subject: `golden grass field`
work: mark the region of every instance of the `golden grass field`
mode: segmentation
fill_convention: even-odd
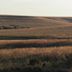
[[[24,47],[24,46],[20,48],[16,48],[18,47],[11,49],[13,48],[8,48],[7,50],[7,47],[3,49],[2,47],[0,50],[0,57],[1,55],[4,56],[2,55],[7,56],[7,55],[10,56],[15,56],[19,55],[17,56],[21,55],[20,56],[28,54],[32,55],[30,54],[43,54],[41,55],[45,54],[43,55],[47,54],[54,55],[55,54],[56,55],[67,54],[72,53],[72,46],[60,46],[56,47],[58,46],[50,47],[42,47],[42,48],[38,46],[39,47],[33,47],[33,46],[29,48],[28,47]],[[20,44],[42,44],[40,45],[44,44],[55,43],[64,43],[68,42],[72,43],[72,40],[70,39],[59,39],[61,40],[57,39],[35,39],[37,40],[33,39],[35,40],[0,40],[0,45],[6,45],[11,44],[9,45],[13,44],[17,44],[15,45]]]
[[[22,48],[8,49],[1,49],[0,52],[0,56],[7,57],[20,57],[28,55],[34,55],[32,54],[37,55],[48,55],[53,56],[51,55],[55,56],[59,56],[64,55],[72,54],[72,46],[65,46],[61,47],[57,47],[45,48]]]
[[[72,40],[70,39],[31,39],[27,40],[0,40],[0,45],[3,44],[9,44],[16,43],[20,43],[21,44],[22,43],[27,44],[31,43],[32,44],[33,43],[38,44],[36,43],[41,44],[46,44],[50,43],[63,42],[72,42]]]
[[[20,69],[24,68],[28,66],[35,67],[35,66],[27,64],[27,61],[30,61],[30,59],[34,59],[37,55],[37,59],[41,61],[41,57],[40,59],[41,56],[43,60],[44,59],[50,57],[50,58],[46,60],[47,65],[46,67],[50,68],[52,70],[53,68],[56,69],[60,69],[60,68],[65,70],[64,72],[66,72],[66,68],[67,69],[70,69],[71,72],[72,64],[72,18],[68,17],[64,18],[66,17],[37,17],[21,16],[0,16],[0,70],[8,69],[6,70],[15,69]],[[40,65],[40,64],[41,63],[37,64],[41,66],[40,68],[44,69],[45,68]],[[19,72],[25,72],[23,71],[16,71]],[[44,62],[46,61],[42,61],[42,65]],[[48,71],[51,72],[53,72],[54,71]],[[63,72],[64,71],[59,71],[61,72]],[[43,72],[45,72],[45,71],[41,71]],[[59,72],[57,71],[55,71],[55,72]],[[56,67],[53,66],[55,65]],[[40,72],[40,71],[36,71],[39,72]],[[14,70],[13,72],[15,72]],[[28,72],[30,72],[29,70]],[[68,70],[67,72],[69,72]],[[35,64],[36,66],[36,63]],[[49,72],[47,71],[46,71],[47,72]]]
[[[45,36],[43,37],[48,36],[55,36],[68,37],[72,37],[72,23],[67,20],[72,19],[70,18],[65,18],[67,19],[52,17],[53,18],[49,17],[45,18],[47,17],[26,17],[12,16],[0,16],[0,26],[12,26],[16,25],[17,26],[21,26],[25,28],[11,29],[1,29],[0,32],[0,36]]]

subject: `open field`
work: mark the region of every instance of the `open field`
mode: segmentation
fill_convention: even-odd
[[[72,27],[71,18],[58,18],[52,17],[53,18],[49,17],[45,18],[47,17],[35,17],[23,16],[25,17],[21,16],[0,16],[0,26],[5,27],[8,27],[8,29],[6,28],[4,30],[4,28],[0,30],[0,36],[15,36],[30,37],[34,37],[32,36],[38,37],[39,35],[39,37],[41,36],[44,37],[42,36],[46,37],[50,36],[63,37],[63,38],[66,37],[72,37]],[[17,26],[15,27],[10,29],[9,26],[11,27],[12,26]],[[70,21],[68,20],[70,19]]]
[[[34,40],[36,39],[32,39],[30,40],[0,40],[0,49],[4,48],[8,48],[6,49],[10,48],[8,49],[13,48],[11,49],[16,48],[25,48],[30,47],[28,48],[37,47],[35,48],[42,47],[40,48],[46,47],[50,47],[48,48],[52,47],[56,47],[67,46],[72,46],[72,40],[70,39],[47,39],[49,40],[45,39],[38,39]]]
[[[72,72],[72,18],[70,17],[40,17],[24,16],[0,16],[0,71],[3,72],[35,72]]]
[[[72,40],[70,39],[47,39],[49,40],[45,39],[32,39],[28,40],[0,40],[0,70],[3,71],[11,71],[16,72],[14,71],[20,72],[27,71],[25,72],[36,71],[37,69],[37,72],[47,72],[47,71],[51,72],[55,71],[53,72],[69,72],[71,71],[72,63]]]
[[[45,55],[56,56],[67,55],[72,54],[72,46],[63,46],[59,47],[55,47],[47,48],[49,47],[43,48],[45,47],[41,48],[40,47],[36,48],[35,47],[29,48],[22,48],[8,49],[1,49],[0,52],[0,56],[7,57],[5,56],[10,57],[21,57],[29,55]]]
[[[1,49],[0,52],[0,70],[5,72],[5,71],[22,72],[24,71],[29,72],[33,71],[42,72],[47,72],[47,71],[51,72],[55,71],[53,72],[60,72],[58,71],[63,72],[70,72],[70,70],[72,66],[72,46],[65,46],[63,47],[58,47],[44,48],[22,48],[8,49]]]

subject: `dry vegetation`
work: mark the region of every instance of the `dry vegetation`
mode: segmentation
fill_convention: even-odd
[[[44,48],[22,48],[8,49],[1,49],[0,52],[0,56],[1,56],[5,57],[3,56],[7,57],[5,56],[10,57],[22,57],[28,55],[34,55],[32,54],[36,55],[40,55],[38,54],[43,55],[57,56],[65,55],[72,54],[72,46],[64,46],[62,47],[58,47]]]
[[[51,72],[55,71],[53,72],[60,72],[58,71],[63,72],[69,72],[72,66],[72,47],[70,46],[65,46],[63,47],[59,47],[45,48],[23,48],[9,49],[1,49],[0,52],[0,70],[3,71],[11,71],[16,72],[14,71],[21,72],[25,71],[27,72],[31,72],[33,69],[33,71],[42,72],[49,72],[47,71]],[[27,70],[29,71],[26,71]]]
[[[0,44],[10,44],[14,43],[18,43],[22,44],[20,43],[28,44],[32,43],[31,44],[33,43],[38,44],[36,43],[41,44],[46,44],[50,43],[63,42],[72,42],[72,39],[32,39],[28,40],[0,40]]]
[[[0,26],[7,27],[14,27],[15,25],[16,29],[15,28],[13,29],[14,28],[10,29],[4,29],[0,30],[0,36],[28,36],[26,37],[33,36],[31,37],[35,36],[39,37],[37,36],[45,36],[43,37],[51,36],[55,36],[60,37],[58,36],[63,37],[72,37],[72,23],[67,20],[68,19],[72,19],[70,18],[65,18],[67,19],[59,18],[53,18],[55,17],[52,18],[48,17],[50,18],[40,17],[28,17],[24,16],[26,17],[12,16],[0,16]]]
[[[61,44],[70,42],[72,45],[72,40],[70,39],[53,39],[55,40],[51,39],[47,40],[48,39],[44,39],[40,40],[42,39],[39,39],[35,40],[0,40],[0,45],[4,45],[3,46],[5,45],[5,47],[3,48],[0,47],[0,70],[2,71],[6,71],[4,70],[9,71],[11,71],[16,72],[14,71],[21,72],[25,71],[27,72],[39,70],[36,72],[44,72],[46,71],[53,72],[53,71],[57,72],[61,71],[59,72],[69,72],[72,66],[72,46],[61,46]],[[36,47],[32,47],[37,44],[38,44],[44,45],[42,44],[46,45],[44,44],[48,44],[51,43],[60,43],[60,46],[57,47],[56,45],[52,47],[39,47],[39,45]],[[31,46],[27,47],[23,46],[20,48],[21,47],[16,48],[18,47],[16,46],[20,44],[26,45],[30,44],[32,46],[30,47]],[[16,44],[15,48],[11,47]],[[9,44],[10,44],[10,46],[6,46]],[[26,71],[27,70],[29,71]]]
[[[0,16],[0,72],[32,72],[32,71],[35,72],[72,72],[71,67],[72,69],[72,22],[71,24],[72,19],[70,18],[51,17],[31,17],[27,16],[23,17],[19,16]]]

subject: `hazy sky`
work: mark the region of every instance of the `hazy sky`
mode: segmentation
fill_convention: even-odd
[[[72,0],[0,0],[0,14],[16,15],[24,15],[39,16],[72,16]]]

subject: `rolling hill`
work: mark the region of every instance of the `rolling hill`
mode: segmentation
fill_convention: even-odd
[[[71,38],[72,36],[72,25],[71,20],[72,18],[68,18],[67,16],[67,18],[61,17],[39,17],[25,16],[0,16],[0,29],[1,27],[0,32],[0,36],[17,36],[21,37],[19,36],[26,37],[38,37],[38,35],[40,39],[41,35],[43,37],[48,37],[49,36],[56,37],[61,38],[59,37],[63,38],[61,37],[65,38],[63,37],[67,38]]]
[[[0,71],[3,72],[25,72],[33,72],[31,71],[38,72],[70,72],[72,68],[72,17],[43,17],[27,16],[16,16],[4,15],[0,15]]]

